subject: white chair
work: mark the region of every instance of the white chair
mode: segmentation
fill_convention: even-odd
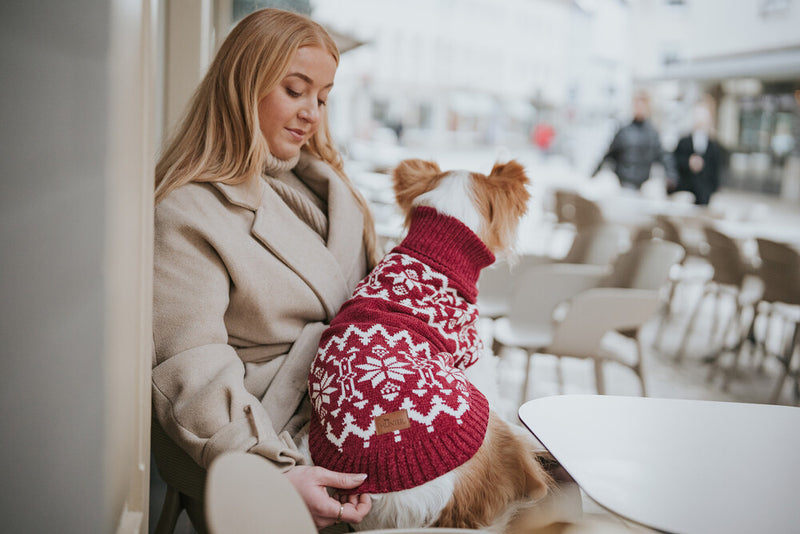
[[[638,337],[638,329],[649,320],[663,298],[662,290],[668,279],[670,268],[682,259],[684,252],[680,245],[658,240],[637,243],[627,252],[618,258],[612,269],[588,265],[554,264],[533,267],[518,276],[512,295],[508,316],[496,322],[494,350],[499,355],[506,346],[524,349],[528,356],[520,401],[526,400],[531,372],[531,361],[534,354],[540,353],[596,360],[596,384],[599,394],[605,391],[602,373],[602,361],[613,359],[633,370],[641,382],[642,394],[647,395],[642,368],[642,350]],[[616,358],[602,346],[603,334],[616,330],[636,341],[636,356],[631,360]]]
[[[476,303],[479,311],[480,317],[494,320],[507,314],[513,274],[511,266],[504,262],[497,262],[497,263],[482,270],[479,278],[478,287],[479,292]]]
[[[633,370],[640,382],[642,395],[646,396],[647,392],[642,362],[642,347],[638,336],[633,336],[636,343],[636,351],[633,359],[626,359],[617,353],[608,350],[602,342],[609,332],[623,330],[636,330],[648,321],[660,305],[661,296],[658,291],[622,288],[593,288],[576,295],[570,302],[564,317],[556,321],[551,342],[537,352],[560,356],[594,360],[595,384],[598,394],[605,394],[605,386],[603,366],[606,361],[612,361],[627,367]]]
[[[218,457],[209,468],[205,493],[206,501],[206,518],[210,534],[258,534],[271,533],[314,534],[318,533],[311,516],[301,498],[289,481],[272,463],[256,455],[242,452],[231,452]],[[372,534],[489,534],[488,530],[432,528],[363,531]]]
[[[533,355],[535,351],[547,345],[552,337],[554,311],[561,304],[581,291],[597,286],[611,272],[609,267],[590,265],[553,263],[531,266],[516,275],[510,297],[508,312],[506,316],[495,321],[493,349],[494,354],[500,356],[505,346],[525,349],[528,355],[522,389],[523,402],[528,388]]]
[[[568,263],[578,263],[600,265],[610,265],[624,249],[630,245],[630,231],[622,225],[610,223],[601,223],[579,229],[574,238],[569,250],[561,262]]]
[[[608,223],[604,223],[581,229],[576,235],[566,255],[561,259],[548,256],[527,254],[519,256],[512,266],[502,260],[482,271],[479,279],[477,303],[481,317],[494,320],[504,316],[508,313],[515,276],[530,266],[555,263],[584,264],[603,266],[609,266],[629,244],[629,231],[624,226]]]

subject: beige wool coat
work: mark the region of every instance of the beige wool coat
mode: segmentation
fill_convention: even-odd
[[[328,205],[329,226],[327,243],[298,217],[261,177],[235,186],[215,183],[190,183],[175,190],[156,206],[154,262],[154,334],[155,350],[152,374],[153,450],[161,474],[170,485],[195,498],[201,498],[205,470],[215,458],[226,451],[237,450],[258,454],[286,469],[303,460],[292,439],[310,416],[306,391],[307,375],[322,331],[366,272],[362,213],[348,188],[328,165],[304,152],[293,172]]]

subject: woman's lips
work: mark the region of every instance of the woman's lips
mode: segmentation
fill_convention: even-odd
[[[290,134],[291,138],[297,142],[302,142],[305,138],[305,132],[301,130],[298,129],[286,128],[286,131]]]

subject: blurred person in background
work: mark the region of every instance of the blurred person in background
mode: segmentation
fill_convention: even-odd
[[[547,155],[550,153],[556,133],[554,128],[548,121],[544,121],[537,123],[532,132],[531,136],[534,143],[538,149],[542,154]]]
[[[712,116],[707,106],[699,104],[692,109],[693,122],[692,131],[680,139],[673,153],[675,164],[677,169],[678,179],[676,184],[672,183],[668,186],[670,192],[683,191],[688,191],[694,194],[696,205],[708,205],[712,194],[717,190],[719,184],[721,163],[722,159],[722,147],[710,136],[712,128]]]
[[[663,150],[658,132],[648,119],[650,115],[650,99],[648,94],[642,90],[635,94],[633,101],[633,121],[619,129],[614,136],[608,149],[592,174],[597,175],[604,165],[609,162],[613,163],[613,169],[617,176],[622,187],[638,190],[649,178],[652,165],[657,162],[662,165],[668,181],[675,180],[674,168],[670,153]]]

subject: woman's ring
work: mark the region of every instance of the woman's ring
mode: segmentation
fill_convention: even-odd
[[[344,508],[344,504],[340,504],[340,509],[336,520],[336,524],[339,524],[341,521]]]

